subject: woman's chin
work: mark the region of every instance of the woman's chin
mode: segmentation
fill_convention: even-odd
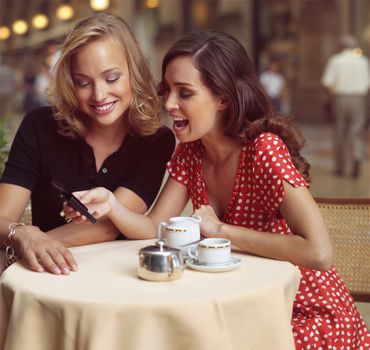
[[[176,134],[176,138],[182,143],[186,143],[191,142],[198,140],[198,138],[188,134]]]

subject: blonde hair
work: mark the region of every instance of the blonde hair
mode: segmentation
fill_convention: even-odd
[[[160,102],[156,90],[156,85],[147,61],[130,29],[125,21],[119,16],[104,13],[91,16],[79,21],[65,39],[60,51],[60,56],[54,68],[50,94],[51,101],[56,111],[55,115],[59,126],[59,133],[72,138],[85,137],[90,120],[79,108],[76,97],[72,73],[72,56],[83,46],[97,40],[102,40],[106,38],[113,38],[121,44],[128,64],[130,84],[133,93],[133,97],[128,111],[126,121],[130,133],[145,135],[153,134],[161,125],[160,120]]]

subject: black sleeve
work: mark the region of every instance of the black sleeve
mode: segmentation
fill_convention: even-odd
[[[138,149],[140,149],[136,155],[130,176],[125,179],[120,186],[130,189],[141,197],[145,202],[149,210],[156,197],[160,188],[166,168],[166,165],[174,150],[175,144],[175,139],[174,135],[170,129],[163,127],[152,137],[138,145]]]
[[[5,169],[1,177],[0,182],[18,185],[26,188],[32,190],[39,174],[40,153],[38,135],[36,124],[35,125],[38,110],[33,110],[26,115],[22,121],[13,141]]]

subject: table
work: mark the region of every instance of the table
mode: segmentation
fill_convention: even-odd
[[[27,349],[48,350],[113,350],[117,349],[132,350],[156,349],[161,350],[253,350],[295,349],[290,323],[293,301],[299,285],[300,275],[299,269],[289,263],[233,252],[233,256],[242,258],[242,265],[236,270],[220,273],[205,273],[186,268],[181,279],[167,282],[150,282],[137,277],[139,248],[153,244],[153,240],[140,241],[118,241],[70,248],[79,263],[79,271],[66,276],[58,276],[47,273],[31,272],[18,261],[5,271],[0,281],[0,348],[6,350],[23,350]]]

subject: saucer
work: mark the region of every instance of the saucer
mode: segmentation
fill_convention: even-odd
[[[186,265],[192,269],[199,271],[206,272],[224,272],[233,270],[237,268],[241,265],[241,259],[234,257],[230,257],[229,261],[226,263],[218,265],[209,265],[198,262],[196,259],[192,258],[186,260]]]

